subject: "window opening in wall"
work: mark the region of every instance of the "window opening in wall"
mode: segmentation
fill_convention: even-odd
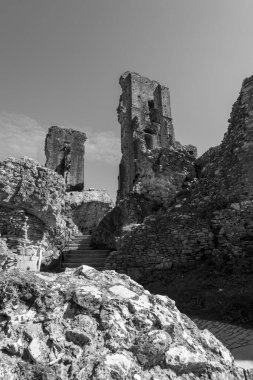
[[[154,128],[148,127],[147,126],[144,130],[144,136],[147,149],[153,149],[157,147],[158,143],[158,139],[157,132]]]
[[[145,141],[147,149],[153,149],[153,135],[149,134],[150,133],[145,133]]]
[[[151,127],[146,127],[144,130],[144,132],[152,135],[155,135],[156,133],[155,129]]]
[[[149,110],[153,110],[154,108],[154,101],[153,100],[149,100],[148,103]]]
[[[155,108],[154,101],[155,100],[150,100],[148,101],[149,115],[150,121],[155,123],[160,123],[160,114],[159,109]]]

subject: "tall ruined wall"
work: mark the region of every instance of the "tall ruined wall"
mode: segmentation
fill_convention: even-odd
[[[122,158],[120,166],[118,198],[121,199],[127,194],[132,191],[140,173],[140,165],[138,165],[143,159],[143,154],[161,148],[167,148],[173,145],[175,140],[174,135],[174,131],[171,116],[169,89],[161,85],[157,82],[141,76],[136,73],[125,72],[121,77],[120,82],[122,92],[118,109],[118,119],[121,125],[121,140]]]
[[[146,218],[143,223],[132,226],[125,230],[118,241],[118,251],[112,254],[107,263],[107,267],[117,269],[130,274],[135,278],[146,276],[147,272],[185,266],[195,266],[199,260],[211,260],[216,263],[220,263],[228,268],[240,268],[246,271],[253,271],[253,124],[253,76],[244,81],[239,96],[232,109],[228,129],[220,146],[208,150],[203,156],[196,160],[195,164],[197,177],[188,181],[188,186],[178,191],[168,210],[164,213]]]
[[[122,159],[120,164],[118,196],[116,208],[102,220],[99,226],[93,235],[93,243],[99,245],[103,244],[111,248],[116,246],[116,242],[125,225],[143,222],[144,218],[151,214],[158,212],[171,206],[177,193],[188,188],[189,184],[196,176],[195,165],[197,150],[193,145],[182,146],[175,138],[171,114],[169,89],[156,82],[135,73],[127,72],[121,76],[120,81],[122,92],[118,109],[118,118],[121,125],[121,139]]]
[[[46,139],[45,146],[46,162],[45,167],[52,169],[64,177],[66,185],[67,191],[82,191],[84,186],[84,143],[86,140],[86,134],[76,130],[60,128],[56,126],[49,127],[49,130]]]
[[[136,73],[126,72],[120,77],[120,84],[122,89],[122,93],[117,111],[119,123],[121,124],[121,142],[122,158],[119,173],[118,202],[130,193],[142,194],[147,200],[159,202],[163,204],[170,201],[176,190],[181,187],[182,183],[189,172],[191,178],[194,173],[193,162],[197,154],[195,146],[183,147],[179,142],[175,141],[174,129],[172,124],[169,89],[155,81],[151,80]]]
[[[193,194],[208,192],[210,201],[216,197],[217,192],[220,198],[230,202],[237,201],[249,201],[253,199],[253,101],[253,76],[244,80],[238,99],[233,106],[229,121],[228,129],[220,146],[210,149],[201,157],[197,160],[196,165],[198,173],[199,181]]]

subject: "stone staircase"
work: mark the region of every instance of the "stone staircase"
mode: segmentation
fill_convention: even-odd
[[[105,259],[109,256],[110,250],[93,249],[90,245],[91,235],[77,235],[71,240],[66,248],[62,251],[61,264],[61,269],[68,268],[73,268],[78,267],[82,265],[87,265],[92,267],[98,270],[103,270],[104,268]]]

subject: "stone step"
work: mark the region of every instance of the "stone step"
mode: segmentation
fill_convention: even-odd
[[[91,254],[92,253],[86,254],[82,254],[78,253],[78,254],[71,252],[73,253],[66,253],[68,252],[64,253],[63,257],[65,261],[69,258],[74,258],[72,257],[79,258],[80,258],[84,260],[87,259],[94,259],[94,260],[98,258],[98,259],[102,258],[104,259],[108,257],[110,255],[107,253],[97,253],[95,252]]]
[[[90,247],[67,247],[69,246],[65,247],[63,251],[64,253],[68,252],[72,251],[70,252],[80,251],[84,251],[88,250],[89,251],[93,249]]]
[[[92,235],[90,234],[77,234],[73,237],[89,237]]]
[[[90,244],[91,243],[90,239],[89,241],[83,240],[85,241],[69,241],[69,244],[79,245],[82,244]]]
[[[69,244],[67,245],[71,246],[69,245],[78,246],[84,246],[82,245],[86,246],[90,246],[90,242],[69,242]]]
[[[77,237],[82,236],[89,236],[92,234],[88,233],[84,233],[78,232],[73,236]]]
[[[63,253],[63,257],[71,257],[71,256],[87,258],[90,257],[108,257],[110,252],[106,251],[71,251],[67,251]]]
[[[68,249],[72,251],[74,251],[76,249],[92,249],[92,248],[89,244],[85,245],[83,244],[79,244],[73,245],[75,244],[71,244],[67,246],[66,249]]]
[[[77,235],[70,240],[68,244],[63,251],[62,255],[62,259],[61,268],[73,268],[78,267],[82,265],[87,265],[99,270],[103,270],[105,261],[111,251],[109,250],[100,249],[96,250],[90,246],[91,239],[91,235],[87,234],[88,235]]]
[[[106,258],[102,257],[103,258],[85,258],[81,256],[79,257],[75,257],[69,256],[71,257],[64,258],[63,263],[72,263],[74,262],[87,265],[92,265],[90,266],[96,265],[103,266]]]
[[[61,267],[64,268],[76,268],[81,266],[82,264],[79,263],[62,263]],[[94,266],[88,265],[97,270],[102,271],[104,270],[104,266]],[[87,265],[85,264],[83,264],[83,265]]]
[[[74,237],[70,240],[87,240],[91,239],[91,235],[81,235],[83,236]]]
[[[70,250],[66,250],[65,249],[64,254],[68,253],[69,254],[81,254],[86,255],[90,254],[92,255],[96,253],[97,254],[108,254],[112,251],[108,250],[96,250],[92,249],[82,250],[72,250],[68,249]]]
[[[87,245],[83,246],[79,245],[74,246],[70,245],[67,245],[64,249],[63,251],[65,252],[68,251],[83,250],[94,250],[91,246]]]
[[[90,241],[71,241],[70,240],[69,245],[71,244],[76,245],[82,245],[80,244],[88,245],[92,242]]]

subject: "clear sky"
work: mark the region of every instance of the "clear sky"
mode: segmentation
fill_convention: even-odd
[[[200,154],[220,142],[227,127],[227,121],[233,103],[237,98],[243,78],[253,74],[253,0],[248,0],[0,0],[0,151],[0,158],[29,156],[44,164],[44,139],[49,126],[54,125],[75,128],[87,133],[85,168],[86,187],[107,188],[111,195],[115,196],[120,155],[120,127],[117,121],[116,110],[120,93],[119,76],[126,70],[134,71],[156,80],[170,88],[173,120],[177,139],[183,143],[196,145]]]

